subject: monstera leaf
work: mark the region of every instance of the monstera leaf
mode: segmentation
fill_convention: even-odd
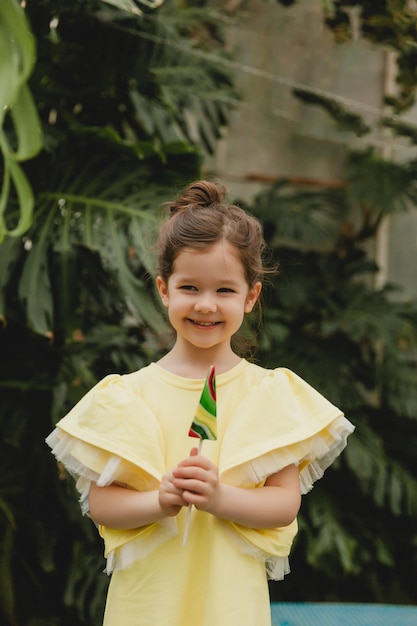
[[[160,205],[172,195],[172,189],[150,183],[147,163],[140,164],[135,158],[124,165],[124,174],[120,170],[120,162],[113,156],[98,153],[94,158],[88,158],[88,167],[81,167],[79,159],[66,163],[66,173],[59,182],[51,181],[49,190],[40,193],[33,226],[27,233],[23,245],[10,237],[0,247],[0,283],[3,293],[13,277],[13,288],[26,313],[27,324],[37,333],[51,337],[59,317],[69,332],[80,323],[75,320],[80,313],[79,293],[82,284],[91,294],[101,292],[97,299],[104,298],[103,294],[111,290],[113,303],[119,303],[139,325],[145,325],[154,331],[164,329],[164,320],[157,308],[147,279],[153,272],[155,263],[153,246]],[[7,319],[5,298],[0,301],[0,314]]]

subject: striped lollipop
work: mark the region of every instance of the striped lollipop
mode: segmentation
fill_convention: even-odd
[[[215,367],[211,366],[208,373],[201,395],[197,410],[189,431],[189,436],[199,438],[201,441],[205,439],[213,440],[217,439],[216,398]]]
[[[216,395],[215,372],[215,367],[211,366],[207,375],[193,421],[189,430],[189,436],[199,438],[199,443],[198,454],[201,454],[202,443],[204,439],[217,440],[217,426]],[[185,545],[187,540],[190,522],[192,508],[189,504],[184,531],[182,544]]]

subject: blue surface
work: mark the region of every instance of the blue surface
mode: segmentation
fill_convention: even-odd
[[[343,604],[321,603],[271,603],[272,626],[417,626],[417,607],[389,605],[367,604]]]

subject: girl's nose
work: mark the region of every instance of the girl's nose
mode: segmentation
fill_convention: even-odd
[[[194,307],[197,312],[206,313],[213,313],[217,311],[217,305],[214,298],[208,295],[201,295],[197,300]]]

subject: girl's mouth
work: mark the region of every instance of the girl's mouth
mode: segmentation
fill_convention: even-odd
[[[201,321],[190,319],[189,321],[193,324],[197,326],[211,328],[209,327],[213,327],[219,324],[221,322],[209,321]]]

